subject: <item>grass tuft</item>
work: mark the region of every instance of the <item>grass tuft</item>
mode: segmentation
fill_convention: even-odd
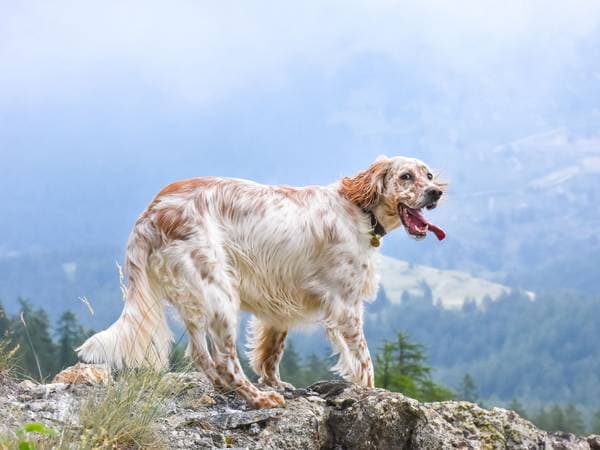
[[[104,389],[82,403],[80,414],[79,446],[84,449],[99,448],[143,448],[154,449],[165,448],[166,444],[156,429],[156,420],[165,414],[165,408],[168,400],[183,390],[183,384],[178,378],[163,372],[156,372],[148,370],[129,370],[122,373]]]
[[[127,370],[122,372],[105,386],[90,393],[88,397],[80,405],[78,425],[65,424],[56,431],[40,423],[28,423],[14,432],[13,436],[0,436],[0,450],[17,448],[25,450],[64,450],[76,448],[81,450],[104,449],[164,449],[169,446],[159,432],[157,426],[157,420],[165,414],[169,400],[179,394],[185,387],[183,379],[174,374],[145,370]]]

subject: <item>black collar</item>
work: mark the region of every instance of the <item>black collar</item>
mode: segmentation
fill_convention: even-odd
[[[367,211],[370,217],[371,225],[371,234],[374,236],[384,237],[387,233],[385,229],[377,219],[375,215],[374,215],[372,211]]]

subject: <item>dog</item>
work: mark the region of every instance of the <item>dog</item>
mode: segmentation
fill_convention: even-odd
[[[374,387],[373,366],[363,331],[363,302],[373,300],[378,288],[378,248],[383,235],[401,226],[414,238],[423,239],[429,230],[442,240],[444,231],[423,217],[422,210],[435,208],[446,187],[423,162],[413,158],[381,156],[364,171],[327,186],[290,187],[282,185],[268,186],[245,180],[207,177],[177,181],[160,191],[135,223],[127,244],[125,268],[128,279],[124,308],[118,320],[107,329],[89,338],[78,350],[79,356],[86,362],[108,363],[117,368],[150,365],[160,369],[166,365],[173,337],[166,320],[162,302],[166,300],[176,308],[189,334],[189,353],[196,366],[203,371],[218,390],[239,392],[255,409],[284,405],[280,390],[293,387],[280,379],[278,366],[283,354],[287,332],[292,326],[318,321],[324,324],[327,336],[339,358],[334,370],[347,380],[366,387]],[[260,390],[249,381],[241,368],[236,349],[236,339],[240,310],[250,311],[248,354],[251,366],[259,377],[259,383],[271,390]]]

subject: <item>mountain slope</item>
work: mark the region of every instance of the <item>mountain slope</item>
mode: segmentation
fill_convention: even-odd
[[[454,270],[444,270],[426,266],[416,265],[388,256],[383,256],[380,270],[381,274],[381,283],[390,302],[397,304],[402,301],[402,297],[405,293],[414,297],[426,297],[431,295],[433,301],[443,307],[458,309],[462,307],[466,299],[474,301],[476,305],[481,306],[486,297],[492,300],[496,300],[502,296],[512,293],[512,289],[506,286],[475,277],[466,272]],[[534,293],[529,293],[531,300],[535,298]]]
[[[445,200],[437,210],[426,213],[447,231],[447,239],[440,243],[428,239],[423,242],[408,241],[403,233],[390,233],[385,246],[387,254],[415,263],[444,268],[463,270],[506,285],[534,291],[566,289],[592,294],[600,291],[600,281],[595,263],[600,257],[600,210],[596,207],[600,202],[600,136],[562,129],[555,129],[547,132],[535,134],[498,146],[480,146],[465,149],[464,153],[450,157],[444,172],[450,181],[450,188]]]

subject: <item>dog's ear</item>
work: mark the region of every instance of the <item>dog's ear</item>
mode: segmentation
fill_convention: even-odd
[[[340,193],[367,212],[378,204],[384,189],[386,176],[392,165],[392,160],[385,156],[381,156],[365,170],[352,177],[344,177],[341,181]]]

